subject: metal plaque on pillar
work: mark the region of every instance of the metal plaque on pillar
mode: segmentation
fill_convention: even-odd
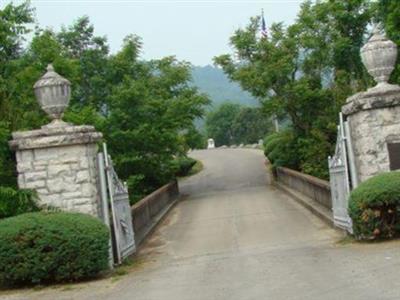
[[[389,143],[387,144],[388,152],[389,156],[390,168],[391,171],[400,170],[400,143]]]

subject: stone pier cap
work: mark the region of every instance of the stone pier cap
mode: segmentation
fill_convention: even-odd
[[[80,126],[68,125],[62,126],[44,126],[40,129],[36,130],[16,132],[12,133],[13,140],[9,142],[10,148],[16,151],[21,150],[55,147],[71,145],[95,143],[102,139],[102,133],[96,131],[94,127],[86,125]]]
[[[361,111],[386,108],[400,106],[400,87],[396,85],[388,84],[384,84],[377,87],[372,88],[365,92],[361,92],[354,95],[348,98],[346,104],[342,108],[342,112],[345,116],[354,114]]]

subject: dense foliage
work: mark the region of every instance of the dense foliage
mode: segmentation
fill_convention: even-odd
[[[362,183],[355,189],[351,193],[349,203],[349,214],[353,221],[353,228],[355,236],[362,239],[390,238],[400,233],[400,172],[391,172],[378,175]]]
[[[383,23],[387,33],[388,37],[393,40],[396,44],[400,46],[400,2],[391,0],[380,0],[376,2],[377,16],[377,20]],[[398,58],[398,62],[395,70],[392,76],[392,80],[397,83],[400,83],[400,58]]]
[[[36,202],[36,198],[34,192],[27,190],[16,190],[10,187],[0,187],[0,219],[4,218],[18,215],[23,213],[30,212],[39,211],[40,209]]]
[[[0,13],[1,24],[0,29],[0,186],[16,187],[15,160],[7,145],[12,131],[38,128],[49,121],[36,102],[33,92],[32,86],[44,72],[47,64],[53,63],[56,71],[72,82],[72,97],[70,106],[65,115],[65,120],[78,125],[83,124],[94,125],[104,136],[120,177],[128,183],[132,202],[172,179],[178,169],[173,157],[185,155],[187,149],[192,148],[194,143],[200,143],[193,121],[203,115],[205,105],[210,101],[206,96],[198,92],[191,82],[191,65],[171,57],[144,62],[140,57],[142,44],[140,38],[134,35],[127,36],[120,51],[110,55],[106,38],[94,35],[94,29],[87,17],[82,17],[70,26],[62,28],[60,32],[36,27],[32,39],[28,44],[23,41],[33,22],[33,12],[28,2],[20,5],[8,4]]]
[[[206,128],[207,136],[214,139],[216,146],[239,144],[251,144],[256,143],[265,136],[272,126],[271,123],[259,108],[242,106],[238,104],[234,104],[229,102],[225,102],[207,114],[206,119]]]
[[[179,157],[174,161],[176,162],[178,166],[177,171],[175,175],[181,177],[187,176],[190,172],[192,168],[193,168],[197,161],[194,159],[190,157],[182,156],[183,157]]]
[[[259,99],[264,111],[271,116],[289,118],[294,157],[290,157],[283,152],[277,153],[275,159],[288,166],[292,165],[299,170],[323,178],[327,178],[327,156],[333,152],[336,138],[336,126],[340,109],[348,96],[367,87],[372,80],[364,69],[358,52],[366,39],[368,26],[376,11],[368,0],[304,1],[295,23],[289,26],[279,23],[273,24],[269,30],[269,38],[260,38],[260,17],[252,18],[247,27],[237,30],[231,38],[231,44],[235,51],[233,55],[223,55],[216,57],[215,61],[233,81],[240,83],[241,87]]]
[[[0,221],[0,278],[0,284],[9,286],[23,284],[30,284],[71,281],[92,277],[108,267],[108,260],[109,234],[108,229],[100,220],[88,215],[73,213],[60,213],[38,212],[24,214]]]
[[[268,135],[264,142],[264,152],[266,157],[267,157],[274,167],[281,167],[296,168],[296,146],[292,130],[285,130]]]

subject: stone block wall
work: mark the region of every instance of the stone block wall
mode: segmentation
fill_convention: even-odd
[[[397,88],[392,91],[380,90],[374,93],[361,93],[349,98],[347,104],[343,106],[342,111],[346,117],[349,124],[355,160],[355,168],[357,173],[358,181],[362,182],[380,173],[391,171],[390,162],[390,157],[388,147],[388,143],[400,143],[400,89]]]
[[[349,123],[353,140],[353,144],[355,157],[355,162],[358,173],[358,177],[361,182],[377,174],[390,171],[390,164],[387,143],[400,142],[400,107],[394,107],[375,110],[362,111],[354,115],[349,118]]]
[[[49,130],[44,129],[27,132],[13,134],[14,139],[10,144],[16,151],[18,182],[20,188],[32,189],[37,192],[41,205],[56,207],[66,211],[74,211],[99,216],[100,195],[98,191],[97,172],[97,147],[96,142],[101,138],[101,134],[94,131],[92,126],[72,126],[67,129]]]

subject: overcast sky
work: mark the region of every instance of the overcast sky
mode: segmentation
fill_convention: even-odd
[[[144,40],[143,57],[147,59],[158,58],[169,55],[176,55],[178,59],[186,60],[196,65],[205,65],[211,63],[214,56],[230,52],[229,43],[229,38],[236,29],[246,25],[250,17],[260,14],[262,8],[264,9],[267,26],[273,22],[283,21],[288,24],[294,21],[302,1],[298,0],[251,1],[239,0],[235,1],[215,0],[157,0],[138,1],[132,0],[85,0],[31,0],[32,6],[36,8],[37,21],[41,27],[50,27],[57,30],[63,25],[69,25],[77,18],[84,15],[88,15],[95,28],[96,35],[106,35],[113,53],[120,48],[123,38],[127,35],[132,33],[138,35]],[[22,1],[12,1],[17,4]]]

